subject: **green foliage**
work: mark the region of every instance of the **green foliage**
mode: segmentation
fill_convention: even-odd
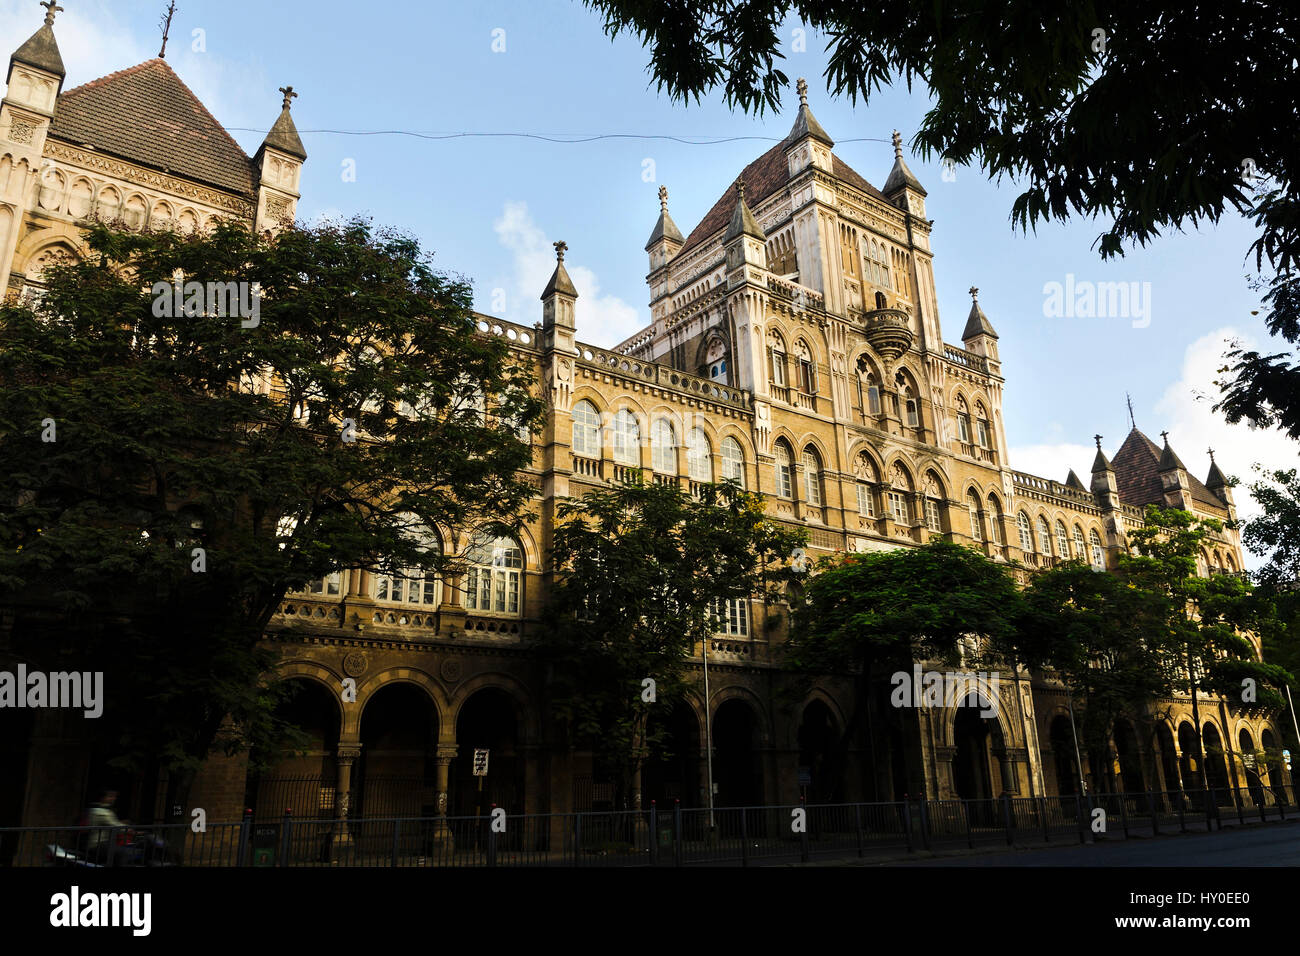
[[[1295,468],[1282,470],[1261,470],[1260,477],[1250,485],[1250,491],[1261,509],[1261,513],[1246,523],[1242,533],[1243,541],[1251,552],[1270,559],[1256,574],[1261,584],[1275,590],[1293,587],[1300,581],[1300,473]]]
[[[730,484],[706,486],[700,501],[693,500],[676,485],[625,483],[561,504],[551,552],[557,572],[540,647],[550,671],[552,702],[576,743],[592,747],[603,764],[617,774],[625,793],[636,768],[663,745],[664,722],[650,719],[651,714],[664,714],[685,693],[687,661],[697,644],[716,632],[715,602],[761,596],[768,599],[777,583],[794,575],[786,563],[805,535],[765,519],[761,499]],[[656,702],[642,701],[644,679],[655,681]]]
[[[983,653],[991,659],[1008,658],[1014,645],[1014,622],[1020,596],[1007,566],[995,563],[973,550],[940,538],[920,547],[839,556],[825,561],[806,585],[806,602],[796,610],[788,650],[791,663],[799,669],[817,672],[869,671],[877,662],[893,669],[910,670],[913,660],[958,660],[963,638],[982,636]]]
[[[16,615],[11,653],[49,667],[104,671],[107,705],[96,734],[121,763],[137,767],[160,753],[169,769],[194,769],[221,732],[221,745],[239,749],[280,732],[272,714],[278,690],[264,678],[273,656],[259,640],[286,592],[338,568],[453,570],[456,558],[427,547],[418,530],[515,520],[533,492],[516,474],[532,456],[517,427],[536,427],[541,408],[528,373],[511,368],[503,342],[477,333],[467,284],[434,271],[415,241],[356,220],[264,238],[227,222],[209,236],[91,230],[86,260],[47,271],[47,289],[35,310],[12,302],[0,310],[0,601]],[[185,281],[258,283],[261,297],[257,325],[219,314],[168,315],[152,289],[177,277]],[[486,417],[474,409],[479,391],[501,402]],[[54,420],[56,441],[41,440],[45,420]],[[204,549],[206,569],[196,573],[193,548]],[[356,421],[355,441],[346,441],[342,420]]]

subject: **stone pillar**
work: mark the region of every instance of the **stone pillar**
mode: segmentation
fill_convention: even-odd
[[[436,819],[433,838],[435,843],[442,844],[450,850],[454,844],[454,837],[446,821],[448,805],[449,779],[449,765],[456,756],[459,748],[455,745],[440,744],[437,748],[435,757],[436,771]]]
[[[341,744],[337,752],[336,766],[337,770],[335,813],[336,826],[333,841],[335,846],[348,845],[352,840],[348,825],[352,768],[354,763],[362,755],[360,742]]]

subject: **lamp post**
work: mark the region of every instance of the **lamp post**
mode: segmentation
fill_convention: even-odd
[[[707,777],[706,785],[707,803],[709,814],[709,829],[712,834],[714,827],[714,809],[712,753],[711,714],[711,701],[708,668],[708,659],[709,637],[704,637],[703,642],[703,657],[706,733],[706,755]]]

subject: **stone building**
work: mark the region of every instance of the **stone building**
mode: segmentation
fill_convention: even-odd
[[[508,338],[515,359],[532,367],[549,406],[532,465],[537,514],[516,539],[491,538],[472,528],[438,529],[440,547],[468,557],[465,575],[391,578],[345,568],[284,601],[268,639],[282,651],[281,675],[302,685],[292,715],[315,739],[307,753],[283,757],[272,774],[249,780],[242,757],[210,759],[191,797],[213,820],[235,818],[243,806],[330,816],[473,812],[479,801],[528,812],[600,808],[611,793],[590,755],[558,747],[547,717],[546,683],[529,645],[545,596],[550,535],[558,502],[632,475],[688,487],[729,478],[764,496],[772,518],[808,529],[812,555],[908,547],[942,536],[1031,569],[1079,558],[1101,570],[1112,564],[1150,502],[1221,519],[1235,516],[1232,493],[1216,464],[1201,483],[1174,453],[1134,428],[1111,459],[1099,447],[1090,479],[1051,480],[1016,471],[1007,460],[999,337],[975,290],[958,345],[943,341],[924,188],[908,168],[896,133],[893,169],[880,189],[835,156],[833,139],[812,114],[803,80],[790,135],[748,165],[686,237],[669,215],[666,189],[647,245],[650,312],[646,328],[611,350],[581,342],[581,297],[565,269],[563,243],[535,326],[481,316],[482,333]],[[694,692],[664,710],[677,756],[645,769],[645,798],[697,807],[705,801],[706,711],[714,748],[713,777],[719,806],[840,800],[1073,793],[1080,784],[1063,691],[1035,674],[1007,674],[970,690],[996,701],[995,717],[961,704],[919,711],[914,721],[876,710],[845,753],[836,746],[856,707],[849,679],[807,680],[782,668],[787,610],[755,599],[720,608],[717,639],[694,651]],[[234,215],[270,230],[294,213],[304,150],[290,118],[291,88],[266,143],[249,159],[160,58],[65,92],[52,15],[13,56],[0,121],[0,277],[12,293],[40,287],[41,269],[58,256],[79,254],[79,222],[95,215],[150,227],[204,228],[213,217]],[[1117,728],[1114,752],[1084,759],[1090,790],[1194,786],[1189,701],[1175,700],[1155,735],[1156,780],[1143,779],[1133,728]],[[1281,767],[1249,767],[1242,754],[1280,744],[1278,726],[1214,701],[1201,709],[1212,778],[1283,784]],[[9,802],[29,822],[65,822],[82,793],[65,798],[40,768],[58,728],[36,727],[24,786]],[[1242,571],[1239,535],[1227,529],[1204,556],[1205,573]],[[481,795],[470,764],[474,749],[488,749],[491,764]],[[92,775],[84,756],[67,753],[67,773]],[[356,702],[342,702],[338,690],[347,677],[356,682]],[[709,700],[701,680],[708,652]]]

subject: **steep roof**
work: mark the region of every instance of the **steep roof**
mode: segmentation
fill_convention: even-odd
[[[163,59],[155,58],[65,92],[58,97],[49,135],[77,146],[90,145],[97,151],[244,195],[251,195],[255,184],[251,160]]]
[[[47,19],[46,23],[12,54],[11,61],[18,62],[64,77],[66,73],[59,49],[53,32],[51,20]]]
[[[290,107],[285,104],[280,115],[265,139],[263,146],[269,146],[302,160],[306,160],[307,156],[302,142],[291,116]]]
[[[744,168],[738,177],[744,182],[746,202],[752,208],[756,208],[785,185],[789,181],[788,163],[784,151],[791,141],[787,139],[774,146]],[[717,233],[725,229],[731,221],[736,205],[736,193],[733,185],[728,187],[688,236],[678,257],[701,245]],[[884,202],[889,202],[885,196],[848,165],[832,154],[832,173],[850,186]]]
[[[982,334],[996,339],[998,337],[986,315],[975,300],[972,305],[962,336],[963,342]]]
[[[678,228],[666,209],[662,210],[650,237],[646,244],[647,250],[660,240],[666,238],[679,243],[683,242],[683,238]]]
[[[1133,505],[1162,504],[1164,491],[1160,477],[1164,450],[1138,429],[1133,428],[1113,458],[1113,463],[1119,495],[1122,501]],[[1192,474],[1188,473],[1189,489],[1194,502],[1223,511],[1223,502]]]
[[[556,293],[577,298],[578,293],[569,276],[561,258],[541,296],[543,300]]]

